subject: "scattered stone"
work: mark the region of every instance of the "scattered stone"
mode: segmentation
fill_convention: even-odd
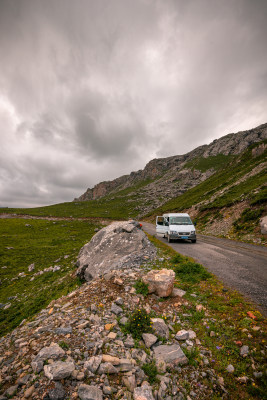
[[[187,357],[186,357],[181,348],[178,344],[174,344],[170,345],[161,345],[155,348],[154,349],[154,355],[155,359],[160,361],[163,360],[167,365],[168,366],[174,366],[180,364],[186,364],[188,361]]]
[[[117,315],[121,314],[122,312],[123,314],[123,309],[119,306],[117,304],[113,303],[111,307],[111,312]]]
[[[33,263],[28,266],[28,271],[30,272],[34,270],[35,268],[35,264]]]
[[[57,344],[56,343],[52,343],[49,347],[44,347],[37,355],[34,361],[44,361],[50,359],[56,360],[57,359],[64,356],[65,355],[65,351]]]
[[[149,333],[143,333],[142,336],[143,339],[146,347],[149,348],[154,344],[156,343],[157,339],[158,338],[154,335]]]
[[[233,365],[229,364],[226,369],[228,371],[226,372],[233,373],[235,369]]]
[[[95,386],[83,384],[81,384],[78,389],[78,394],[80,399],[83,400],[103,400],[103,393],[100,389]]]
[[[245,345],[243,346],[242,346],[240,350],[240,354],[242,357],[246,357],[249,353],[249,347]]]
[[[24,392],[24,396],[26,399],[31,397],[35,390],[35,388],[33,384],[32,386],[31,386]]]
[[[102,360],[102,356],[94,356],[89,359],[89,360],[85,362],[84,367],[84,368],[89,370],[90,371],[94,373],[96,373],[96,372],[99,367]]]
[[[173,288],[175,277],[175,273],[173,270],[167,269],[163,269],[161,270],[152,270],[148,272],[148,274],[142,277],[142,281],[148,285],[149,294],[150,293],[155,293],[160,297],[166,297],[170,296],[173,290]]]
[[[75,368],[75,366],[73,362],[67,362],[57,361],[53,363],[54,364],[44,366],[44,374],[51,380],[59,380],[64,379],[70,376],[72,376],[71,375]]]
[[[183,290],[178,288],[173,288],[173,290],[171,294],[171,297],[183,297],[186,293],[187,292]]]
[[[48,395],[50,400],[64,400],[66,396],[66,394],[63,385],[59,382],[55,382],[55,388],[51,389],[48,391]]]
[[[189,332],[185,330],[181,330],[177,332],[175,336],[175,339],[180,341],[181,340],[185,340],[189,338]]]
[[[134,395],[134,400],[154,400],[154,398],[152,392],[151,387],[147,385],[143,385],[145,386],[135,388],[134,390],[133,397]]]
[[[18,385],[14,385],[10,387],[6,390],[5,394],[9,397],[13,397],[17,391],[18,387]]]
[[[153,328],[157,336],[159,336],[168,339],[169,337],[169,329],[167,325],[165,323],[163,319],[159,318],[152,318],[151,320],[152,324],[152,328]]]

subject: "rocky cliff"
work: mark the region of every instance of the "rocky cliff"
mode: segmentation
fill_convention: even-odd
[[[98,184],[92,188],[88,188],[84,194],[73,200],[78,201],[84,201],[98,199],[109,194],[114,194],[119,191],[144,182],[143,189],[137,191],[144,194],[146,201],[153,202],[153,207],[157,207],[169,198],[175,197],[183,193],[190,188],[195,186],[213,174],[216,170],[215,165],[205,170],[187,168],[187,164],[202,158],[206,159],[220,155],[226,156],[237,155],[244,151],[251,144],[267,139],[267,123],[253,129],[236,133],[232,133],[215,140],[208,145],[203,145],[184,155],[180,155],[152,160],[147,164],[143,170],[132,172],[131,174],[122,176],[111,181],[105,181]],[[147,183],[148,179],[151,183]],[[226,163],[228,158],[225,158]]]

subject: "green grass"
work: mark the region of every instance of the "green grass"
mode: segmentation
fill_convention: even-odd
[[[149,293],[148,288],[148,284],[144,283],[142,280],[138,280],[138,282],[137,280],[133,286],[136,290],[137,295],[138,294],[141,294],[146,297],[148,294]]]
[[[147,179],[136,184],[128,188],[120,190],[116,193],[112,193],[102,198],[96,200],[67,202],[48,206],[32,208],[1,208],[0,213],[14,213],[18,215],[28,215],[46,217],[46,216],[76,218],[102,218],[116,220],[122,220],[136,217],[139,212],[137,208],[142,206],[144,202],[138,191],[153,181],[152,179]]]
[[[81,283],[74,275],[75,267],[74,265],[80,249],[84,244],[90,240],[97,225],[84,221],[57,221],[10,219],[0,219],[0,272],[1,276],[0,295],[0,303],[7,305],[11,304],[9,308],[0,308],[0,336],[13,329],[24,319],[32,316],[50,303],[52,299],[58,298],[69,293]],[[61,270],[54,272],[45,272],[31,280],[34,274],[55,265],[59,265]],[[28,266],[34,262],[35,270],[29,273]],[[18,277],[21,272],[26,276]]]
[[[183,282],[192,283],[196,283],[211,278],[211,274],[200,264],[193,262],[187,261],[189,262],[184,262],[174,266],[173,268],[175,272],[177,277],[181,279]]]
[[[190,161],[185,164],[185,168],[188,168],[200,170],[201,172],[205,172],[210,169],[212,168],[217,171],[233,160],[236,156],[230,155],[219,154],[215,156],[210,156],[206,158],[202,157],[199,157],[194,159]]]
[[[256,209],[247,208],[243,211],[241,215],[233,224],[234,230],[237,232],[244,231],[249,232],[253,232],[253,231],[257,225],[258,226],[260,218],[263,214],[264,213],[264,209],[263,207]]]

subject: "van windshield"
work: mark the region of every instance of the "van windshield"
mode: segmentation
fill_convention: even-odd
[[[192,225],[192,221],[191,221],[190,217],[184,216],[177,216],[175,217],[170,217],[169,221],[170,225]]]

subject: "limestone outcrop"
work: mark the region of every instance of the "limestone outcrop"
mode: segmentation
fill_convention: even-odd
[[[76,274],[82,279],[88,281],[97,276],[102,276],[112,270],[120,269],[137,266],[148,260],[150,258],[154,258],[156,254],[156,249],[147,238],[145,234],[137,225],[135,221],[123,221],[121,222],[114,222],[96,233],[89,243],[82,248],[79,254],[77,264],[78,268]]]

